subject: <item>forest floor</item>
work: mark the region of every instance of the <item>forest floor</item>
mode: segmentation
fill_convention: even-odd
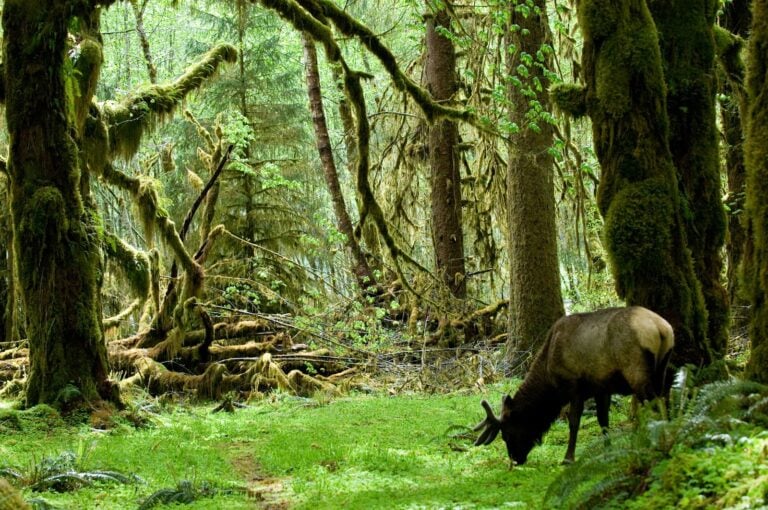
[[[122,509],[163,507],[145,504],[149,496],[167,488],[165,495],[182,501],[184,493],[198,496],[186,509],[298,508],[329,509],[538,508],[550,482],[564,469],[560,466],[567,440],[567,424],[559,420],[545,437],[543,445],[533,450],[527,464],[510,469],[502,440],[480,449],[472,446],[474,435],[469,428],[485,417],[479,402],[483,397],[496,405],[503,393],[512,389],[508,386],[442,395],[414,395],[363,394],[331,399],[294,397],[278,393],[230,413],[211,413],[215,405],[175,403],[164,407],[152,398],[132,404],[148,419],[140,428],[124,423],[106,431],[87,426],[68,426],[56,415],[34,410],[18,412],[8,409],[9,402],[0,405],[0,466],[28,479],[42,478],[47,468],[67,458],[77,473],[113,471],[138,477],[136,482],[121,484],[99,482],[68,492],[24,490],[25,499],[42,498],[59,509]],[[603,444],[594,417],[588,414],[582,422],[576,458]],[[613,409],[611,421],[621,427],[626,417]]]

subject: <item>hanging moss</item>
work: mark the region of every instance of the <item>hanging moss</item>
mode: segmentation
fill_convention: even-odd
[[[260,0],[261,4],[276,11],[293,25],[297,30],[308,33],[317,41],[323,44],[329,61],[342,63],[346,67],[332,32],[326,23],[329,19],[343,35],[358,39],[379,59],[397,88],[409,94],[419,106],[430,121],[442,117],[469,122],[483,129],[487,128],[482,125],[471,111],[453,108],[434,102],[428,92],[417,84],[400,69],[393,54],[370,29],[352,17],[334,3],[326,0],[318,0],[301,5],[291,0]]]
[[[214,75],[223,62],[237,62],[237,51],[235,47],[227,44],[221,44],[211,49],[197,62],[188,68],[183,75],[171,83],[147,86],[118,102],[108,100],[100,105],[103,117],[109,127],[110,155],[130,159],[138,151],[142,137],[145,133],[150,132],[174,112],[188,94],[200,88],[205,81]]]
[[[187,278],[185,281],[186,297],[196,296],[201,288],[203,276],[203,270],[186,249],[181,239],[173,221],[168,218],[168,214],[159,204],[160,200],[154,180],[144,177],[132,177],[116,170],[111,165],[106,164],[103,171],[103,177],[109,182],[131,193],[136,201],[139,212],[147,237],[150,242],[156,230],[174,254],[187,274]]]
[[[142,300],[146,300],[150,294],[150,260],[146,253],[133,248],[116,235],[106,232],[104,241],[105,253],[116,265],[122,273],[129,284],[134,295]]]
[[[73,67],[74,70],[72,79],[76,80],[78,101],[76,102],[77,106],[75,110],[75,119],[78,132],[82,130],[86,120],[86,116],[91,106],[91,98],[94,96],[103,60],[102,45],[97,41],[89,37],[85,37],[73,51],[75,55]]]

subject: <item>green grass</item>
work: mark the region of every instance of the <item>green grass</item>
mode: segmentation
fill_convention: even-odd
[[[73,428],[57,423],[22,421],[21,428],[3,428],[0,415],[0,466],[11,465],[23,469],[66,450],[78,452],[80,470],[111,470],[142,477],[144,484],[92,486],[69,493],[24,493],[24,497],[41,497],[63,509],[135,509],[147,496],[160,489],[174,487],[179,481],[212,482],[221,488],[243,488],[248,490],[199,500],[183,508],[240,509],[262,506],[277,508],[462,508],[537,507],[550,482],[560,473],[568,432],[564,422],[557,422],[540,447],[534,449],[527,464],[510,470],[501,439],[486,448],[473,448],[471,437],[454,437],[455,430],[476,424],[484,415],[479,403],[481,397],[497,403],[502,393],[499,389],[487,395],[405,396],[353,396],[329,402],[283,397],[259,403],[231,414],[210,414],[213,405],[175,408],[172,412],[157,415],[152,426],[140,429],[124,426],[106,433],[85,427]],[[594,417],[584,418],[576,457],[586,449],[601,443]]]

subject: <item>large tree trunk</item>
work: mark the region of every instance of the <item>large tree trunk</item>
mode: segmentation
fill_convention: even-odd
[[[549,67],[552,58],[545,57],[544,61],[526,64],[523,58],[539,54],[543,44],[552,44],[544,0],[537,0],[526,17],[514,5],[510,7],[510,26],[515,25],[520,29],[507,31],[507,47],[515,50],[507,52],[507,70],[511,78],[508,93],[511,122],[519,126],[520,132],[511,136],[507,172],[507,201],[509,226],[510,286],[510,333],[507,345],[508,357],[514,366],[538,349],[552,324],[564,314],[558,259],[552,159],[548,151],[553,146],[553,130],[551,125],[536,114],[530,104],[530,91],[545,111],[551,110],[548,90],[549,82],[542,67]],[[525,66],[526,73],[518,73],[519,66]]]
[[[460,173],[456,147],[458,140],[458,129],[456,123],[448,120],[438,120],[429,128],[429,159],[431,171],[431,208],[432,232],[436,261],[436,270],[455,297],[462,298],[466,296],[466,282],[462,222]],[[451,100],[457,88],[455,69],[456,60],[453,42],[438,31],[438,26],[450,30],[451,18],[445,9],[426,15],[426,43],[427,47],[426,76],[427,86],[434,99],[439,102],[446,102]]]
[[[665,86],[657,33],[645,0],[615,0],[611,2],[599,2],[600,8],[595,8],[595,2],[579,2],[578,7],[579,22],[584,36],[583,65],[586,87],[580,106],[571,110],[585,110],[592,120],[595,149],[602,168],[602,177],[598,191],[598,206],[605,219],[606,246],[619,295],[630,305],[643,305],[658,312],[673,324],[676,340],[673,362],[678,365],[686,363],[701,365],[711,363],[712,357],[707,341],[706,309],[685,237],[685,225],[682,218],[683,206],[678,188],[676,173],[668,143],[668,119],[666,109]]]
[[[721,121],[725,144],[725,162],[728,186],[728,196],[726,200],[730,210],[728,217],[728,233],[726,241],[728,293],[733,313],[733,328],[744,329],[748,321],[746,311],[748,304],[740,290],[740,280],[738,274],[743,254],[746,237],[744,215],[746,172],[744,161],[742,116],[746,116],[746,111],[742,112],[744,95],[740,84],[744,78],[744,69],[739,64],[736,69],[726,69],[722,74],[735,72],[739,75],[731,77],[738,82],[733,84],[730,77],[723,76],[720,82],[720,93],[727,98],[721,109]],[[723,5],[724,13],[720,20],[721,26],[729,31],[746,39],[749,33],[751,22],[750,0],[734,0]]]
[[[10,145],[8,167],[10,182],[10,207],[13,219],[14,244],[21,295],[26,314],[30,354],[30,369],[27,386],[26,406],[42,403],[65,405],[78,393],[87,401],[117,398],[115,387],[109,384],[106,351],[101,323],[100,285],[101,281],[101,258],[98,235],[82,195],[82,177],[76,140],[79,114],[71,102],[74,73],[65,71],[68,25],[77,16],[86,24],[95,11],[90,2],[31,2],[24,0],[6,0],[3,11],[3,80]],[[102,53],[97,41],[89,41],[89,51],[80,52],[81,58],[92,58],[97,70]]]
[[[317,147],[322,165],[325,179],[330,195],[339,230],[345,237],[345,243],[352,259],[352,268],[359,286],[362,290],[376,286],[376,282],[355,235],[353,225],[347,210],[336,167],[323,107],[316,49],[313,40],[306,34],[302,34],[305,63],[305,75],[316,140]]]
[[[747,72],[747,89],[749,108],[746,127],[745,158],[747,172],[746,203],[748,222],[747,232],[752,240],[745,251],[743,283],[748,292],[751,307],[749,332],[752,345],[751,355],[747,368],[747,375],[751,378],[768,384],[768,144],[768,62],[768,0],[755,0],[753,4],[753,22],[749,42],[749,60]]]
[[[720,169],[715,107],[715,48],[713,30],[717,4],[709,0],[649,2],[658,32],[667,91],[667,112],[670,124],[669,144],[679,180],[681,194],[689,210],[685,216],[687,244],[691,251],[696,275],[701,285],[707,311],[708,323],[707,337],[712,351],[721,358],[727,348],[729,316],[729,299],[721,280],[723,266],[722,253],[726,230],[725,213],[721,198]]]

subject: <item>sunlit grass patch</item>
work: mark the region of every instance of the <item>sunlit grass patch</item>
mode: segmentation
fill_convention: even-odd
[[[81,468],[137,474],[144,482],[125,486],[96,485],[68,493],[34,493],[63,508],[89,508],[112,509],[136,508],[154,492],[182,487],[201,488],[198,499],[184,508],[252,508],[258,505],[298,508],[537,508],[548,485],[562,469],[560,465],[567,439],[567,425],[558,421],[541,445],[532,451],[528,464],[510,469],[502,440],[482,449],[472,446],[473,434],[463,433],[482,418],[481,398],[499,402],[503,390],[495,387],[488,394],[423,396],[358,395],[328,401],[276,395],[231,414],[209,412],[215,404],[174,407],[153,416],[149,425],[138,429],[124,425],[108,432],[62,424],[57,427],[0,433],[0,457],[17,466],[67,450],[85,449]],[[584,418],[576,456],[601,435],[593,417]],[[28,498],[34,495],[28,490],[23,494]]]

